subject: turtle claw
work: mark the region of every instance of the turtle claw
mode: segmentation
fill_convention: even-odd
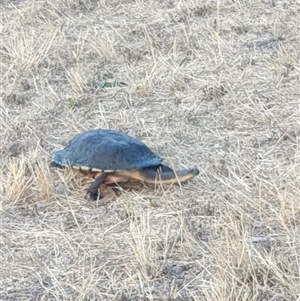
[[[87,195],[86,193],[86,198],[87,198],[93,201],[98,201],[96,200],[101,199],[102,196],[101,195],[97,190],[97,192],[91,191],[88,190]]]
[[[88,190],[86,195],[86,199],[89,199],[93,201],[101,201],[101,203],[106,203],[112,201],[116,196],[116,195],[113,189],[104,184],[102,184],[99,189],[96,190],[98,191],[94,191],[91,189]]]
[[[92,185],[91,185],[87,191],[86,198],[92,200],[92,201],[96,201],[102,198],[103,197],[101,189]]]

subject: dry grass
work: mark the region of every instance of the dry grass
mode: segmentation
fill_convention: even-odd
[[[1,243],[0,300],[154,300],[158,301],[175,300],[213,301],[250,300],[294,301],[300,299],[300,168],[299,145],[300,138],[299,73],[299,4],[295,1],[192,1],[75,1],[2,1],[1,22],[1,151]],[[50,170],[48,166],[54,151],[63,147],[74,134],[93,128],[108,128],[120,130],[140,139],[166,159],[171,166],[181,168],[196,165],[201,169],[200,175],[182,187],[120,189],[120,195],[114,202],[101,206],[83,199],[90,181],[72,171]]]

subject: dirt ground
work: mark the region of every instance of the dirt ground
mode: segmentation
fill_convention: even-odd
[[[0,133],[1,137],[1,212],[1,239],[0,300],[84,300],[200,301],[251,300],[293,301],[300,300],[300,106],[299,99],[300,7],[297,1],[274,0],[232,1],[155,1],[129,0],[91,1],[2,0],[0,61],[1,71]],[[201,174],[182,186],[150,187],[116,187],[118,197],[110,203],[92,202],[84,198],[91,181],[77,172],[48,168],[55,150],[62,149],[75,134],[94,128],[116,129],[136,137],[165,159],[165,163],[176,169],[198,166]]]

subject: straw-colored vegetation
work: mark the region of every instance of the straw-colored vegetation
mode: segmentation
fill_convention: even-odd
[[[87,1],[3,0],[1,4],[1,101],[0,106],[1,134],[1,243],[0,300],[128,300],[261,301],[294,301],[300,299],[300,195],[299,32],[299,3],[290,0],[216,1],[147,1],[135,0]],[[117,198],[112,202],[103,204],[86,200],[85,193],[91,181],[77,172],[48,168],[53,152],[63,147],[75,134],[93,128],[117,129],[140,139],[165,159],[166,163],[175,168],[198,166],[201,174],[185,185],[166,187],[116,187]]]

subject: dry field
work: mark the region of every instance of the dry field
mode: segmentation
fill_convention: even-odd
[[[1,101],[0,105],[1,163],[1,239],[0,300],[70,300],[215,301],[291,301],[300,300],[300,167],[299,144],[300,139],[299,66],[300,41],[299,2],[291,0],[158,1],[128,0],[93,1],[69,0],[1,0]],[[201,174],[188,183],[169,187],[129,186],[115,187],[118,198],[106,204],[85,200],[85,192],[91,181],[77,172],[49,168],[53,152],[63,147],[76,133],[95,128],[106,128],[120,130],[141,140],[165,159],[165,163],[175,168],[198,166]]]

